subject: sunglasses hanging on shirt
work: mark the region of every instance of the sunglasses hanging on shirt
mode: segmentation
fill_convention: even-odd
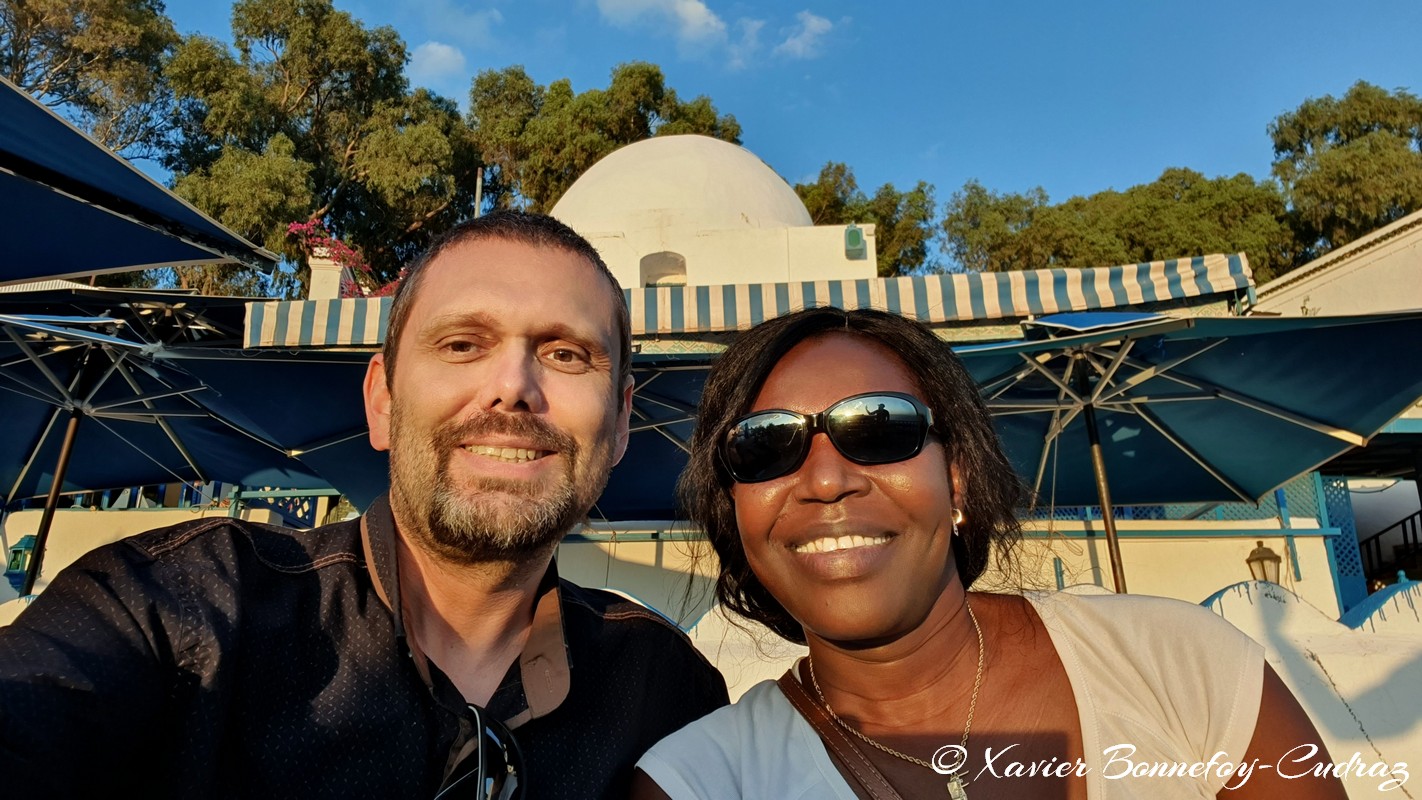
[[[444,781],[434,800],[515,800],[526,796],[526,778],[521,754],[516,741],[507,727],[478,707],[471,704],[469,709],[473,716],[474,728],[481,733],[466,746],[458,762]]]
[[[893,463],[913,458],[921,452],[929,433],[934,431],[932,411],[915,397],[897,392],[876,392],[857,395],[840,400],[821,412],[808,415],[783,409],[761,410],[741,416],[733,422],[721,446],[722,459],[733,479],[741,483],[763,482],[793,473],[803,464],[815,433],[824,432],[839,453],[852,462],[867,465]]]

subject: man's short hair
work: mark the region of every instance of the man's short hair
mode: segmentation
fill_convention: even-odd
[[[461,223],[438,237],[407,269],[393,299],[383,346],[384,366],[387,383],[393,385],[395,365],[400,337],[427,267],[445,251],[459,245],[485,240],[499,240],[562,250],[582,257],[605,278],[614,301],[614,311],[618,342],[618,395],[620,404],[621,388],[631,373],[631,348],[630,319],[622,288],[597,251],[587,240],[565,224],[550,216],[516,211],[497,211]]]

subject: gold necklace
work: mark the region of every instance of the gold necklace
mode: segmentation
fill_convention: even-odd
[[[965,606],[975,631],[979,650],[977,667],[968,712],[960,745],[965,761],[950,774],[947,786],[950,800],[966,800],[967,796],[961,774],[966,761],[966,748],[985,667],[985,650],[982,630],[970,606],[965,599]],[[905,761],[938,772],[933,764],[894,749],[871,738],[850,725],[836,714],[825,697],[816,679],[812,658],[806,657],[812,685],[819,700],[833,721],[846,731],[881,751]]]

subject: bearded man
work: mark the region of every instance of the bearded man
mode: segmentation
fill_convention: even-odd
[[[632,388],[629,326],[621,289],[593,247],[561,223],[540,215],[497,213],[466,223],[440,238],[411,266],[393,302],[383,352],[372,357],[363,388],[372,444],[390,452],[390,492],[358,519],[299,533],[228,519],[199,521],[149,532],[93,551],[60,574],[11,626],[0,629],[0,774],[18,797],[121,795],[125,788],[146,797],[596,798],[625,796],[636,759],[661,737],[728,701],[724,682],[681,632],[658,615],[613,594],[576,587],[558,579],[553,554],[560,539],[587,514],[627,445]]]

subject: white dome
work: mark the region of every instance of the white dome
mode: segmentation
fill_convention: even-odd
[[[751,152],[737,145],[701,135],[676,135],[648,139],[624,146],[598,161],[569,188],[550,213],[584,235],[611,232],[628,232],[650,228],[687,230],[772,229],[813,226],[811,218],[791,186]]]

